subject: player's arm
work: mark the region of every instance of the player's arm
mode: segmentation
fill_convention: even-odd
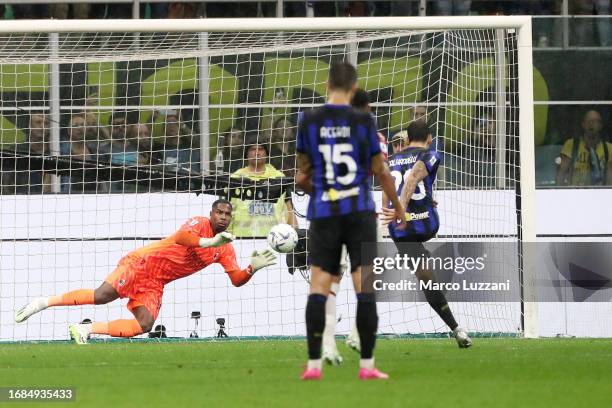
[[[228,245],[221,254],[219,261],[228,275],[233,285],[237,287],[241,286],[248,282],[259,269],[275,264],[276,257],[270,249],[266,249],[262,251],[253,251],[251,258],[251,263],[246,268],[242,269],[239,266],[237,262],[235,251],[232,245]]]
[[[231,233],[227,232],[222,232],[218,234],[211,238],[201,237],[194,233],[189,231],[178,231],[175,235],[175,242],[180,245],[188,247],[198,247],[203,248],[216,247],[232,242],[235,238]]]
[[[217,234],[213,237],[203,237],[203,222],[198,216],[187,221],[174,235],[175,243],[181,245],[188,247],[198,247],[202,248],[217,247],[233,241],[236,238],[230,233],[225,231]]]
[[[312,180],[312,167],[309,158],[307,154],[298,152],[297,155],[297,162],[298,170],[296,176],[296,185],[302,189],[306,193],[311,195],[313,187]]]
[[[298,228],[298,222],[297,217],[294,210],[294,207],[290,198],[286,200],[287,212],[287,223],[296,229]]]
[[[407,172],[404,179],[404,184],[402,190],[400,194],[400,202],[407,206],[411,198],[414,193],[419,182],[425,179],[429,174],[427,169],[423,161],[417,161],[410,172]]]
[[[401,220],[401,224],[405,224],[405,209],[398,198],[396,193],[394,180],[385,161],[382,153],[377,153],[372,159],[371,169],[373,174],[377,177],[383,190],[383,198],[385,203],[390,199],[392,206],[395,211],[395,219]]]

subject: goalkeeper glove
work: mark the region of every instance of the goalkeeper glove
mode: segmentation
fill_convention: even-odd
[[[252,254],[250,268],[247,268],[248,273],[253,274],[258,270],[267,266],[274,265],[276,262],[276,256],[273,251],[269,249],[266,249],[260,252],[256,251],[255,250]]]
[[[203,248],[216,247],[232,242],[235,238],[231,233],[227,232],[222,232],[217,234],[212,238],[201,238],[199,242],[199,246]]]

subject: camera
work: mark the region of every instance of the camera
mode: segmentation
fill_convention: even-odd
[[[219,325],[219,329],[217,333],[217,338],[228,337],[227,333],[225,331],[225,325],[226,319],[224,318],[217,318],[216,321],[217,325]]]

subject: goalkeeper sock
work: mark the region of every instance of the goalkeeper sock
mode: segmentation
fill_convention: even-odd
[[[378,323],[378,317],[374,293],[357,293],[357,305],[356,320],[361,346],[361,360],[373,359],[372,358],[376,340],[376,334]]]
[[[79,290],[71,291],[59,296],[53,296],[49,297],[47,301],[49,306],[64,306],[81,305],[94,304],[94,289],[81,289]]]
[[[453,331],[458,325],[452,313],[444,295],[440,290],[424,290],[424,292],[426,299],[432,308],[449,327]]]
[[[331,348],[335,349],[335,337],[337,320],[336,317],[336,295],[338,291],[339,287],[338,283],[333,282],[331,285],[330,295],[327,298],[325,305],[325,326],[323,334],[323,343],[326,348]]]
[[[325,325],[325,310],[326,296],[319,294],[310,294],[306,306],[306,325],[307,333],[308,355],[310,360],[321,360],[321,349],[322,337]]]
[[[140,325],[136,319],[122,319],[108,322],[98,323],[92,323],[91,333],[98,334],[106,334],[115,337],[131,337],[144,333]]]

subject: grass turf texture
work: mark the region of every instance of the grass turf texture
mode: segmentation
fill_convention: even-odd
[[[612,340],[560,339],[477,339],[473,348],[461,351],[450,339],[425,340],[385,339],[377,343],[377,364],[392,377],[386,382],[361,382],[356,379],[358,355],[338,342],[345,359],[344,367],[324,367],[323,381],[306,383],[298,381],[305,359],[305,341],[241,341],[162,343],[100,343],[82,346],[65,343],[0,345],[0,386],[36,387],[69,386],[76,388],[77,403],[52,403],[53,407],[67,406],[106,407],[178,407],[210,405],[235,406],[298,407],[302,406],[459,407],[593,407],[612,406],[612,383],[609,378],[612,367]],[[18,403],[20,407],[45,405],[38,403]]]

